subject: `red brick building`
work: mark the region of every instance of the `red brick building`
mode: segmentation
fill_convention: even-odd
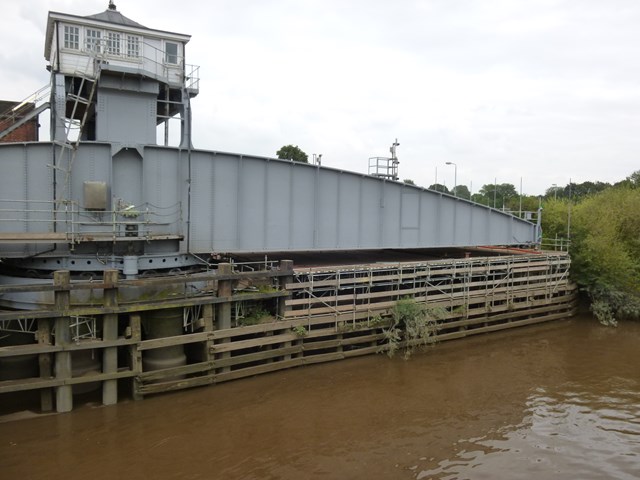
[[[5,101],[0,101],[0,135],[6,129],[17,123],[35,109],[35,104],[29,103],[22,105],[18,108],[19,102]],[[38,115],[31,119],[8,134],[0,138],[0,142],[6,143],[15,142],[38,141],[39,137],[38,130]]]

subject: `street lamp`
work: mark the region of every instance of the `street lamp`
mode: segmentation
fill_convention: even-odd
[[[552,184],[553,189],[554,193],[554,200],[557,200],[557,184],[553,183],[555,184]]]
[[[446,165],[453,165],[454,167],[454,186],[453,190],[454,192],[454,196],[457,196],[457,164],[453,162],[446,162]]]

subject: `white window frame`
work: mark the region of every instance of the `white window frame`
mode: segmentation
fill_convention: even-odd
[[[165,46],[164,50],[165,54],[165,59],[164,57],[165,64],[178,66],[180,63],[180,44],[177,42],[165,41]],[[169,45],[175,46],[175,54],[169,53],[168,49]]]
[[[126,34],[125,36],[126,48],[123,52],[123,56],[128,59],[140,59],[142,55],[141,48],[143,42],[142,42],[140,37],[136,35]]]
[[[102,51],[102,37],[103,31],[98,29],[90,28],[85,28],[85,47],[86,51],[101,53]]]
[[[80,50],[80,29],[78,26],[68,25],[64,25],[64,42],[63,44],[65,49],[76,50]]]
[[[121,47],[122,35],[120,32],[108,31],[106,33],[106,53],[109,55],[121,57],[122,55],[122,49]]]

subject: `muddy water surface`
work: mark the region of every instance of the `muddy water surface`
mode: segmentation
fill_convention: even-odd
[[[67,414],[0,423],[0,478],[5,479],[270,479],[324,478],[329,479],[635,479],[640,477],[640,324],[622,324],[616,329],[605,328],[588,319],[575,319],[436,345],[406,361],[380,355],[299,369],[107,407],[87,405]]]

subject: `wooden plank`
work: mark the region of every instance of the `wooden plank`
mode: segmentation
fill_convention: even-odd
[[[100,382],[132,377],[136,375],[136,373],[129,370],[125,370],[123,371],[107,373],[101,373],[89,374],[77,377],[73,377],[69,379],[65,380],[64,385],[72,385],[96,382]]]
[[[23,355],[60,352],[65,351],[75,351],[111,347],[117,347],[130,345],[136,343],[135,340],[121,338],[113,341],[89,340],[83,340],[78,343],[71,343],[63,345],[30,344],[24,345],[16,345],[0,347],[0,357],[5,357]]]
[[[0,347],[0,358],[5,357],[10,357],[22,355],[45,354],[64,350],[62,346],[58,346],[43,344],[28,344],[26,345],[15,345]]]
[[[49,243],[57,243],[63,241],[68,242],[66,233],[52,232],[44,232],[40,233],[36,232],[0,232],[0,243],[42,243],[40,242]]]
[[[280,297],[284,297],[289,294],[283,290],[278,292],[247,294],[238,294],[228,297],[196,296],[166,300],[153,300],[148,302],[130,303],[121,303],[118,307],[108,308],[97,306],[93,307],[79,306],[72,306],[64,310],[58,310],[54,309],[48,310],[14,311],[0,313],[0,320],[34,319],[41,318],[49,318],[63,316],[94,316],[108,314],[115,314],[141,312],[162,309],[166,309],[199,305],[252,300],[266,300]]]
[[[100,373],[78,377],[74,377],[65,379],[49,378],[32,378],[0,381],[0,394],[38,389],[67,386],[78,384],[89,383],[108,380],[131,377],[135,375],[134,372],[127,371],[106,374]]]
[[[513,328],[556,320],[566,318],[573,314],[565,311],[560,313],[554,314],[511,322],[497,325],[492,325],[475,329],[460,331],[436,336],[437,341],[444,341],[468,336],[477,334],[493,332]]]
[[[376,345],[376,346],[365,347],[344,351],[344,357],[349,358],[366,355],[373,354],[382,353],[381,346]]]
[[[162,393],[213,384],[216,380],[216,374],[210,374],[203,376],[176,380],[159,383],[153,383],[145,384],[140,386],[140,394],[145,395],[157,393]]]
[[[384,334],[371,334],[369,335],[364,335],[356,337],[344,338],[338,338],[329,340],[312,342],[303,342],[303,348],[304,352],[312,351],[322,349],[336,348],[342,346],[348,346],[363,343],[369,343],[384,338]],[[364,329],[361,331],[366,332],[371,331],[371,329]],[[374,328],[379,329],[380,325]]]
[[[295,345],[263,352],[259,352],[250,354],[240,355],[214,361],[216,367],[236,366],[248,363],[289,355],[302,352],[302,345]]]
[[[0,394],[38,389],[47,388],[58,387],[64,384],[64,381],[60,379],[50,378],[29,378],[27,379],[21,379],[0,381]]]
[[[251,376],[299,366],[303,365],[303,358],[293,358],[293,359],[270,363],[258,366],[249,367],[218,374],[216,377],[216,382],[228,381]]]
[[[287,334],[273,335],[273,336],[257,338],[248,340],[244,340],[214,345],[214,353],[232,352],[231,351],[276,344],[295,340],[299,338],[295,333],[288,333]]]
[[[151,381],[160,380],[168,378],[174,378],[177,376],[194,374],[195,373],[199,373],[213,369],[213,361],[208,361],[206,362],[202,362],[175,367],[138,373],[137,375],[141,381]]]
[[[303,356],[304,365],[309,365],[327,362],[332,361],[341,360],[345,358],[344,352],[333,352],[331,353],[317,354],[309,356]]]
[[[138,343],[138,350],[142,351],[170,346],[181,345],[198,342],[203,342],[209,340],[213,335],[209,332],[196,332],[198,333],[186,334],[178,336],[166,337],[141,341]]]

